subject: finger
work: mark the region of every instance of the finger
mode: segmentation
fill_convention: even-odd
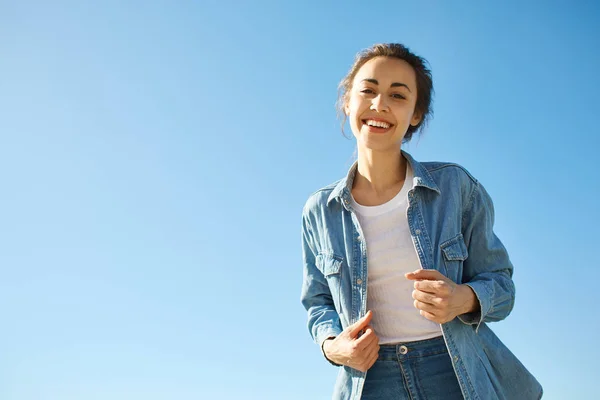
[[[424,292],[436,294],[439,293],[444,292],[444,286],[446,286],[445,282],[438,280],[423,280],[419,281],[415,281],[413,286],[416,289]]]
[[[440,304],[441,302],[441,298],[434,294],[416,289],[412,291],[412,298],[421,302],[436,306]]]
[[[375,363],[378,360],[379,356],[379,345],[378,347],[378,351],[374,353],[372,357],[369,361],[367,367],[367,369],[370,369]]]
[[[426,303],[421,302],[415,299],[413,303],[415,307],[416,308],[420,310],[433,314],[438,314],[439,310],[436,306]]]
[[[370,350],[365,358],[365,365],[366,369],[369,369],[377,360],[379,356],[379,354],[380,346],[378,345],[376,346],[375,346],[371,349]]]
[[[413,285],[416,290],[420,290],[422,292],[430,293],[434,294],[439,292],[441,289],[443,281],[416,281]]]
[[[369,324],[372,318],[372,311],[369,310],[361,319],[357,320],[354,324],[350,325],[349,329],[349,333],[352,338],[356,338],[361,330],[365,329]]]
[[[437,323],[439,323],[438,318],[437,316],[433,314],[426,311],[421,310],[420,313],[421,315],[427,319]]]
[[[362,350],[368,347],[373,343],[378,342],[378,338],[374,331],[369,325],[366,329],[364,334],[354,342],[359,350]]]
[[[442,280],[447,279],[443,274],[436,270],[432,269],[419,269],[412,272],[405,274],[405,277],[410,280]]]

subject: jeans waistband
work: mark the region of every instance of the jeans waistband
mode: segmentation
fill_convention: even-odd
[[[380,345],[379,355],[379,359],[398,359],[398,357],[408,358],[421,357],[447,352],[447,348],[443,336],[439,336],[434,338],[417,341],[392,344]]]

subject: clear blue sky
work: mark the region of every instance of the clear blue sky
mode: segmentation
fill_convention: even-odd
[[[496,230],[513,258],[518,301],[509,319],[491,326],[543,384],[547,399],[588,399],[597,396],[600,259],[598,247],[599,206],[598,149],[600,7],[592,1],[504,2],[500,5],[482,5],[478,2],[345,2],[115,1],[0,1],[0,400],[329,399],[337,370],[323,361],[306,328],[306,314],[299,301],[301,281],[300,220],[302,206],[311,192],[343,176],[351,162],[355,144],[341,135],[334,107],[338,85],[358,50],[378,42],[402,41],[431,62],[436,92],[433,120],[425,134],[405,149],[418,159],[453,161],[463,165],[485,184],[496,205]]]

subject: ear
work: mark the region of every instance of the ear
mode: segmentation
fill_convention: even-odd
[[[348,100],[347,96],[344,96],[344,100],[343,98],[344,104],[343,108],[345,116],[349,116],[350,112],[350,109]]]
[[[421,113],[415,111],[413,114],[413,116],[411,119],[410,125],[413,126],[414,126],[418,125],[421,121],[422,118]]]
[[[343,110],[346,117],[348,117],[350,114],[349,100],[349,96],[348,93],[345,93],[342,99],[343,103]]]

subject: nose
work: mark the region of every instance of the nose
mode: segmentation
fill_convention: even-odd
[[[389,106],[388,108],[386,97],[381,94],[380,94],[373,98],[372,103],[370,109],[378,112],[389,111]]]

